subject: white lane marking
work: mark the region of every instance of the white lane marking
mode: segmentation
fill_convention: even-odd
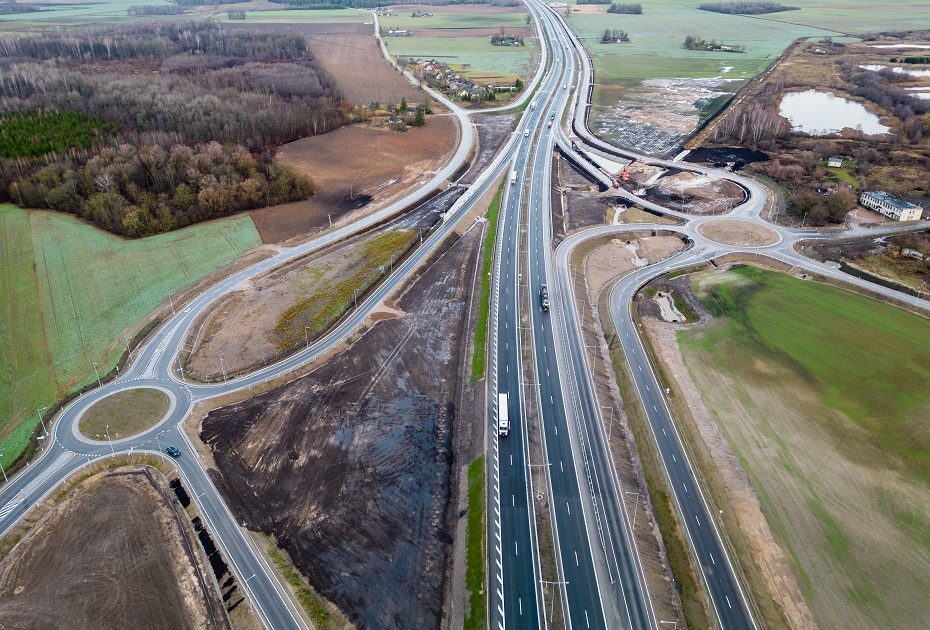
[[[657,414],[657,407],[654,405],[653,406],[654,410]]]
[[[687,486],[683,483],[682,482],[682,487],[683,487],[686,493],[688,493],[688,491]]]
[[[732,606],[729,599],[728,600],[728,596],[725,595],[725,598],[729,608],[732,609]]]
[[[662,430],[663,436],[667,436],[666,432],[663,426]]]
[[[674,453],[672,453],[672,455],[673,461],[677,463],[677,459]]]
[[[564,472],[563,464],[561,460],[560,461],[559,463],[560,467],[560,472]]]
[[[554,404],[554,400],[552,395],[550,395],[550,403],[553,404]]]
[[[590,628],[590,624],[589,622],[587,610],[583,611],[585,612],[586,628]]]
[[[519,555],[518,552],[518,541],[516,541],[514,542],[515,546],[515,555]]]
[[[715,560],[712,553],[709,552],[710,559],[713,565],[716,565]]]
[[[522,617],[522,598],[518,598],[519,609],[519,613]]]
[[[638,364],[637,367],[639,371],[642,371],[641,365]]]
[[[512,494],[512,507],[515,507],[515,496],[516,495]]]
[[[567,501],[566,503],[567,511],[570,516],[571,514],[570,505]]]
[[[508,457],[510,457],[510,464],[512,467],[513,463],[513,458],[512,454]]]
[[[580,566],[578,555],[576,550],[574,553],[574,554],[576,562],[576,566]]]
[[[701,523],[698,516],[696,515],[695,514],[695,519],[697,523],[698,527],[701,527]]]

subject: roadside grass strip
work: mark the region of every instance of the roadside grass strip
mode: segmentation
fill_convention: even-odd
[[[479,456],[468,466],[468,512],[466,528],[466,584],[468,592],[468,610],[464,620],[464,629],[469,630],[477,630],[486,627],[487,611],[487,593],[485,589],[486,546],[485,483],[485,456]]]
[[[481,283],[477,322],[476,323],[474,342],[474,350],[472,360],[472,382],[476,382],[485,375],[486,367],[486,350],[490,304],[491,274],[501,199],[504,187],[502,182],[495,195],[485,216],[488,220],[483,248],[484,256],[481,272]]]

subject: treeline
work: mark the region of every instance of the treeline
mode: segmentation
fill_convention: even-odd
[[[223,146],[214,142],[195,146],[176,145],[168,149],[158,145],[135,146],[126,144],[105,148],[81,166],[67,166],[56,162],[10,185],[8,197],[23,207],[42,207],[75,214],[109,231],[131,237],[145,236],[240,211],[268,205],[306,199],[313,191],[310,181],[266,157],[257,158],[242,146]]]
[[[642,14],[642,5],[638,3],[627,4],[619,3],[614,3],[607,9],[607,13],[618,14]]]
[[[902,124],[897,135],[897,141],[916,145],[923,139],[925,124],[922,117],[930,112],[930,101],[918,99],[911,93],[894,85],[895,83],[908,80],[906,76],[887,69],[877,72],[861,69],[858,64],[851,61],[844,61],[841,67],[841,77],[851,85],[848,91],[852,94],[867,100],[892,113]]]
[[[0,3],[0,15],[6,15],[27,13],[36,12],[40,10],[36,5],[26,4],[21,4],[14,1]]]
[[[396,0],[270,0],[275,3],[304,7],[309,9],[320,8],[358,8],[362,9],[383,7],[397,4]],[[437,6],[468,5],[480,5],[511,7],[523,5],[520,0],[418,0],[416,5]]]
[[[716,123],[713,130],[713,139],[718,142],[732,142],[756,150],[762,143],[787,136],[791,130],[790,122],[779,114],[779,105],[785,85],[781,80],[773,83],[767,83],[753,99],[742,106],[726,112]]]
[[[186,11],[183,7],[175,5],[135,5],[130,7],[126,10],[129,16],[155,16],[178,15],[182,14]]]
[[[900,61],[901,63],[922,65],[923,64],[930,64],[930,57],[926,56],[910,56],[899,59],[892,57],[890,61],[893,63]]]
[[[173,0],[177,5],[184,6],[208,6],[224,4],[234,4],[247,2],[251,0]]]
[[[726,14],[757,15],[788,11],[799,10],[799,7],[787,6],[776,2],[758,1],[737,1],[733,2],[714,2],[704,3],[698,6],[698,9],[708,11]]]
[[[242,10],[229,10],[226,12],[228,20],[246,20],[246,11]]]
[[[7,109],[49,109],[78,112],[113,123],[124,133],[126,142],[164,143],[156,137],[169,134],[172,142],[204,143],[212,140],[243,145],[255,150],[332,130],[345,122],[345,107],[334,84],[307,50],[304,38],[292,33],[231,31],[203,22],[194,24],[141,25],[115,30],[63,35],[52,33],[19,38],[0,38],[0,47],[19,61],[0,71],[0,95]],[[151,73],[155,61],[160,73]]]
[[[698,36],[687,35],[683,43],[683,48],[694,51],[703,51],[726,52],[741,53],[745,52],[745,46],[741,45],[727,44],[720,43],[714,40],[707,41]]]
[[[576,0],[576,5],[596,5],[611,4],[612,0]]]
[[[619,29],[605,29],[599,42],[603,44],[610,43],[625,43],[631,41],[627,32]]]

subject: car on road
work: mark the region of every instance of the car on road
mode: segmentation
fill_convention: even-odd
[[[526,130],[524,133],[524,137],[529,137],[529,130]]]
[[[548,312],[550,304],[549,299],[548,291],[546,285],[541,285],[539,289],[539,298],[540,308],[542,312]]]
[[[165,452],[171,457],[176,458],[181,455],[181,452],[176,446],[170,445],[165,448]]]

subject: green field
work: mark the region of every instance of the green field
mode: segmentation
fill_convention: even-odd
[[[287,10],[258,11],[246,10],[246,20],[229,20],[226,11],[221,11],[211,18],[217,22],[246,23],[274,23],[287,24],[310,23],[348,23],[371,22],[371,12],[353,9],[312,10],[304,9]]]
[[[19,26],[25,27],[29,23],[44,25],[53,22],[66,24],[87,23],[95,23],[117,19],[125,19],[129,17],[127,13],[129,7],[143,5],[165,5],[172,4],[165,0],[96,0],[80,3],[36,2],[40,7],[40,11],[27,13],[4,15],[0,23],[0,28],[15,28]],[[144,19],[165,19],[148,17]]]
[[[930,388],[930,321],[891,306],[832,287],[757,268],[743,267],[723,272],[706,272],[693,277],[695,292],[716,319],[708,325],[679,333],[680,346],[693,381],[751,482],[776,540],[789,556],[807,604],[820,627],[918,627],[930,617],[930,571]]]
[[[413,29],[450,29],[495,28],[522,28],[526,26],[526,17],[527,13],[514,11],[510,13],[483,13],[476,7],[476,12],[460,13],[440,13],[424,18],[412,18],[409,11],[404,11],[394,16],[379,17],[379,23],[383,28],[394,27]]]
[[[537,50],[532,41],[528,39],[524,47],[504,47],[491,45],[489,38],[465,37],[386,37],[384,40],[392,57],[408,57],[426,59],[434,58],[459,70],[467,63],[468,74],[494,73],[511,79],[528,76],[533,71],[533,54]]]
[[[151,311],[184,288],[261,243],[250,216],[242,216],[206,223],[150,238],[128,241],[98,230],[69,215],[42,211],[28,211],[9,205],[0,205],[0,294],[4,295],[0,348],[0,452],[5,466],[23,451],[29,433],[38,422],[36,409],[50,404],[94,379],[94,360],[102,374],[114,368],[126,342]]]

